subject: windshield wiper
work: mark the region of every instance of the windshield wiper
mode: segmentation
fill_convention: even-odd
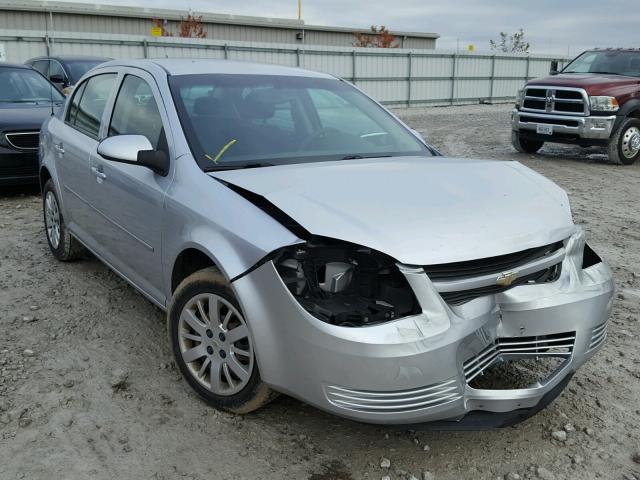
[[[341,158],[341,160],[364,159],[367,158],[388,158],[393,156],[391,155],[364,155],[354,154],[352,155],[347,155]]]
[[[262,162],[253,163],[234,165],[218,165],[213,167],[209,167],[204,169],[205,172],[211,172],[229,170],[241,169],[258,168],[274,166],[274,164]]]

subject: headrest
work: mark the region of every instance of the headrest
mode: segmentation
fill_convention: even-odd
[[[262,120],[270,118],[275,114],[275,103],[269,101],[267,96],[265,95],[265,91],[259,90],[255,90],[246,96],[243,103],[243,113],[252,119],[258,119]]]
[[[194,104],[194,112],[199,115],[218,116],[222,114],[223,105],[221,101],[213,97],[209,96],[203,96],[195,99]]]

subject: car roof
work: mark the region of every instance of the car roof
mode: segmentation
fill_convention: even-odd
[[[27,61],[43,60],[50,59],[56,60],[64,62],[69,61],[98,61],[105,62],[113,59],[110,57],[88,56],[80,55],[54,55],[48,56],[35,57]]]
[[[297,68],[243,61],[208,59],[170,59],[122,60],[116,60],[100,65],[100,68],[112,66],[127,66],[148,69],[153,66],[161,68],[171,76],[194,74],[234,74],[257,75],[268,75],[291,76],[335,79],[335,77],[328,74]]]
[[[33,70],[33,68],[29,65],[13,63],[4,62],[0,62],[0,68],[20,68],[29,70]]]

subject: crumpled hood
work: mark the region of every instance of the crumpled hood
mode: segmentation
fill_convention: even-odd
[[[421,265],[444,263],[496,256],[552,243],[567,238],[575,231],[566,193],[549,180],[516,162],[489,161],[434,157],[397,157],[302,164],[216,172],[209,175],[264,197],[313,234],[344,240],[372,248],[385,253],[406,264]]]

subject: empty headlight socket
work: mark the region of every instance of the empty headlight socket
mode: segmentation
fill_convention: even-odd
[[[291,293],[306,310],[317,318],[331,324],[347,327],[359,327],[382,323],[406,316],[419,313],[419,304],[404,275],[399,271],[393,258],[369,248],[342,241],[321,237],[314,237],[307,243],[281,249],[273,261],[283,281]]]

